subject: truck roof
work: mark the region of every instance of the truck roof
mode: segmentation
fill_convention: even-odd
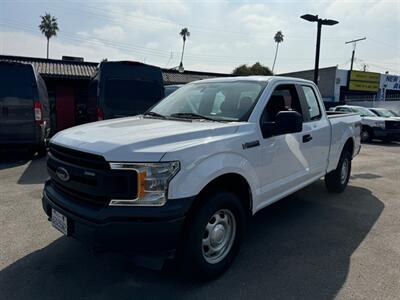
[[[306,83],[310,83],[315,84],[311,81],[307,80],[298,78],[281,76],[238,76],[234,77],[222,77],[207,79],[196,81],[191,83],[208,82],[232,82],[239,81],[260,82],[272,82],[289,81],[287,80]]]

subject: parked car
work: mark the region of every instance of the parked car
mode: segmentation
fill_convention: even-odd
[[[263,76],[210,79],[188,84],[164,99],[143,115],[88,124],[62,131],[52,138],[47,166],[50,178],[45,185],[43,197],[43,208],[54,226],[63,233],[95,246],[160,256],[167,258],[176,256],[183,271],[193,275],[209,278],[225,271],[237,255],[245,233],[246,219],[265,207],[323,177],[329,192],[343,192],[347,185],[350,177],[352,159],[359,153],[361,120],[358,114],[326,113],[319,91],[313,82],[299,79]]]
[[[335,111],[344,112],[353,112],[359,114],[361,117],[362,126],[361,133],[361,142],[368,142],[374,139],[381,140],[385,142],[389,142],[393,140],[400,140],[400,120],[391,119],[389,120],[385,117],[378,116],[374,113],[368,108],[357,106],[344,105],[335,107]]]
[[[113,62],[105,61],[100,63],[96,73],[93,77],[89,86],[89,99],[87,108],[88,116],[88,121],[94,121],[129,116],[133,116],[144,112],[164,97],[164,86],[161,68],[137,62],[127,61],[119,61]]]
[[[165,85],[164,88],[164,97],[167,97],[168,96],[183,86],[184,85]]]
[[[400,116],[397,114],[392,110],[387,109],[383,108],[367,108],[371,111],[376,115],[381,117],[386,118],[397,120],[400,120]]]
[[[0,145],[3,147],[25,147],[30,150],[44,154],[46,150],[46,142],[50,132],[49,106],[46,86],[42,78],[31,64],[11,63],[1,61],[0,65]]]

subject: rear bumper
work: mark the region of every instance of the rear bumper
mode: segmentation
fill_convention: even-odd
[[[380,138],[394,140],[400,140],[400,129],[385,129],[374,127],[373,130],[374,137],[378,139]]]
[[[177,199],[169,200],[165,206],[161,207],[116,207],[104,206],[100,207],[82,203],[69,199],[54,189],[49,181],[45,186],[42,200],[43,208],[50,220],[52,208],[56,210],[67,217],[68,231],[69,235],[91,246],[108,250],[114,250],[132,253],[160,256],[167,258],[173,257],[178,246],[182,232],[185,215],[194,198]]]

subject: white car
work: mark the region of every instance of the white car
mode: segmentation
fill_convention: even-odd
[[[177,255],[180,268],[188,274],[210,278],[219,274],[228,268],[238,253],[245,231],[246,220],[263,208],[323,177],[330,192],[343,192],[350,177],[352,159],[360,151],[360,117],[356,114],[326,113],[320,94],[315,84],[309,81],[293,78],[260,76],[210,79],[187,84],[160,102],[143,115],[86,124],[62,131],[51,139],[48,163],[49,180],[45,184],[43,196],[43,208],[54,226],[62,232],[94,246],[172,258]]]
[[[400,140],[400,120],[379,116],[372,112],[371,108],[359,107],[361,106],[342,105],[334,108],[334,111],[343,112],[351,112],[359,114],[361,117],[362,126],[361,135],[361,142],[368,142],[374,139],[378,139],[387,142],[394,140]]]
[[[400,116],[397,114],[392,110],[387,109],[383,108],[367,108],[376,115],[385,118],[387,118],[396,120],[400,120]]]

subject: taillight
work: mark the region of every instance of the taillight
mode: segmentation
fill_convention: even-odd
[[[39,124],[42,124],[43,122],[43,112],[42,105],[40,101],[35,101],[34,104],[34,108],[35,122]]]
[[[98,106],[96,110],[97,114],[97,120],[104,120],[104,114],[103,110],[99,107]]]

